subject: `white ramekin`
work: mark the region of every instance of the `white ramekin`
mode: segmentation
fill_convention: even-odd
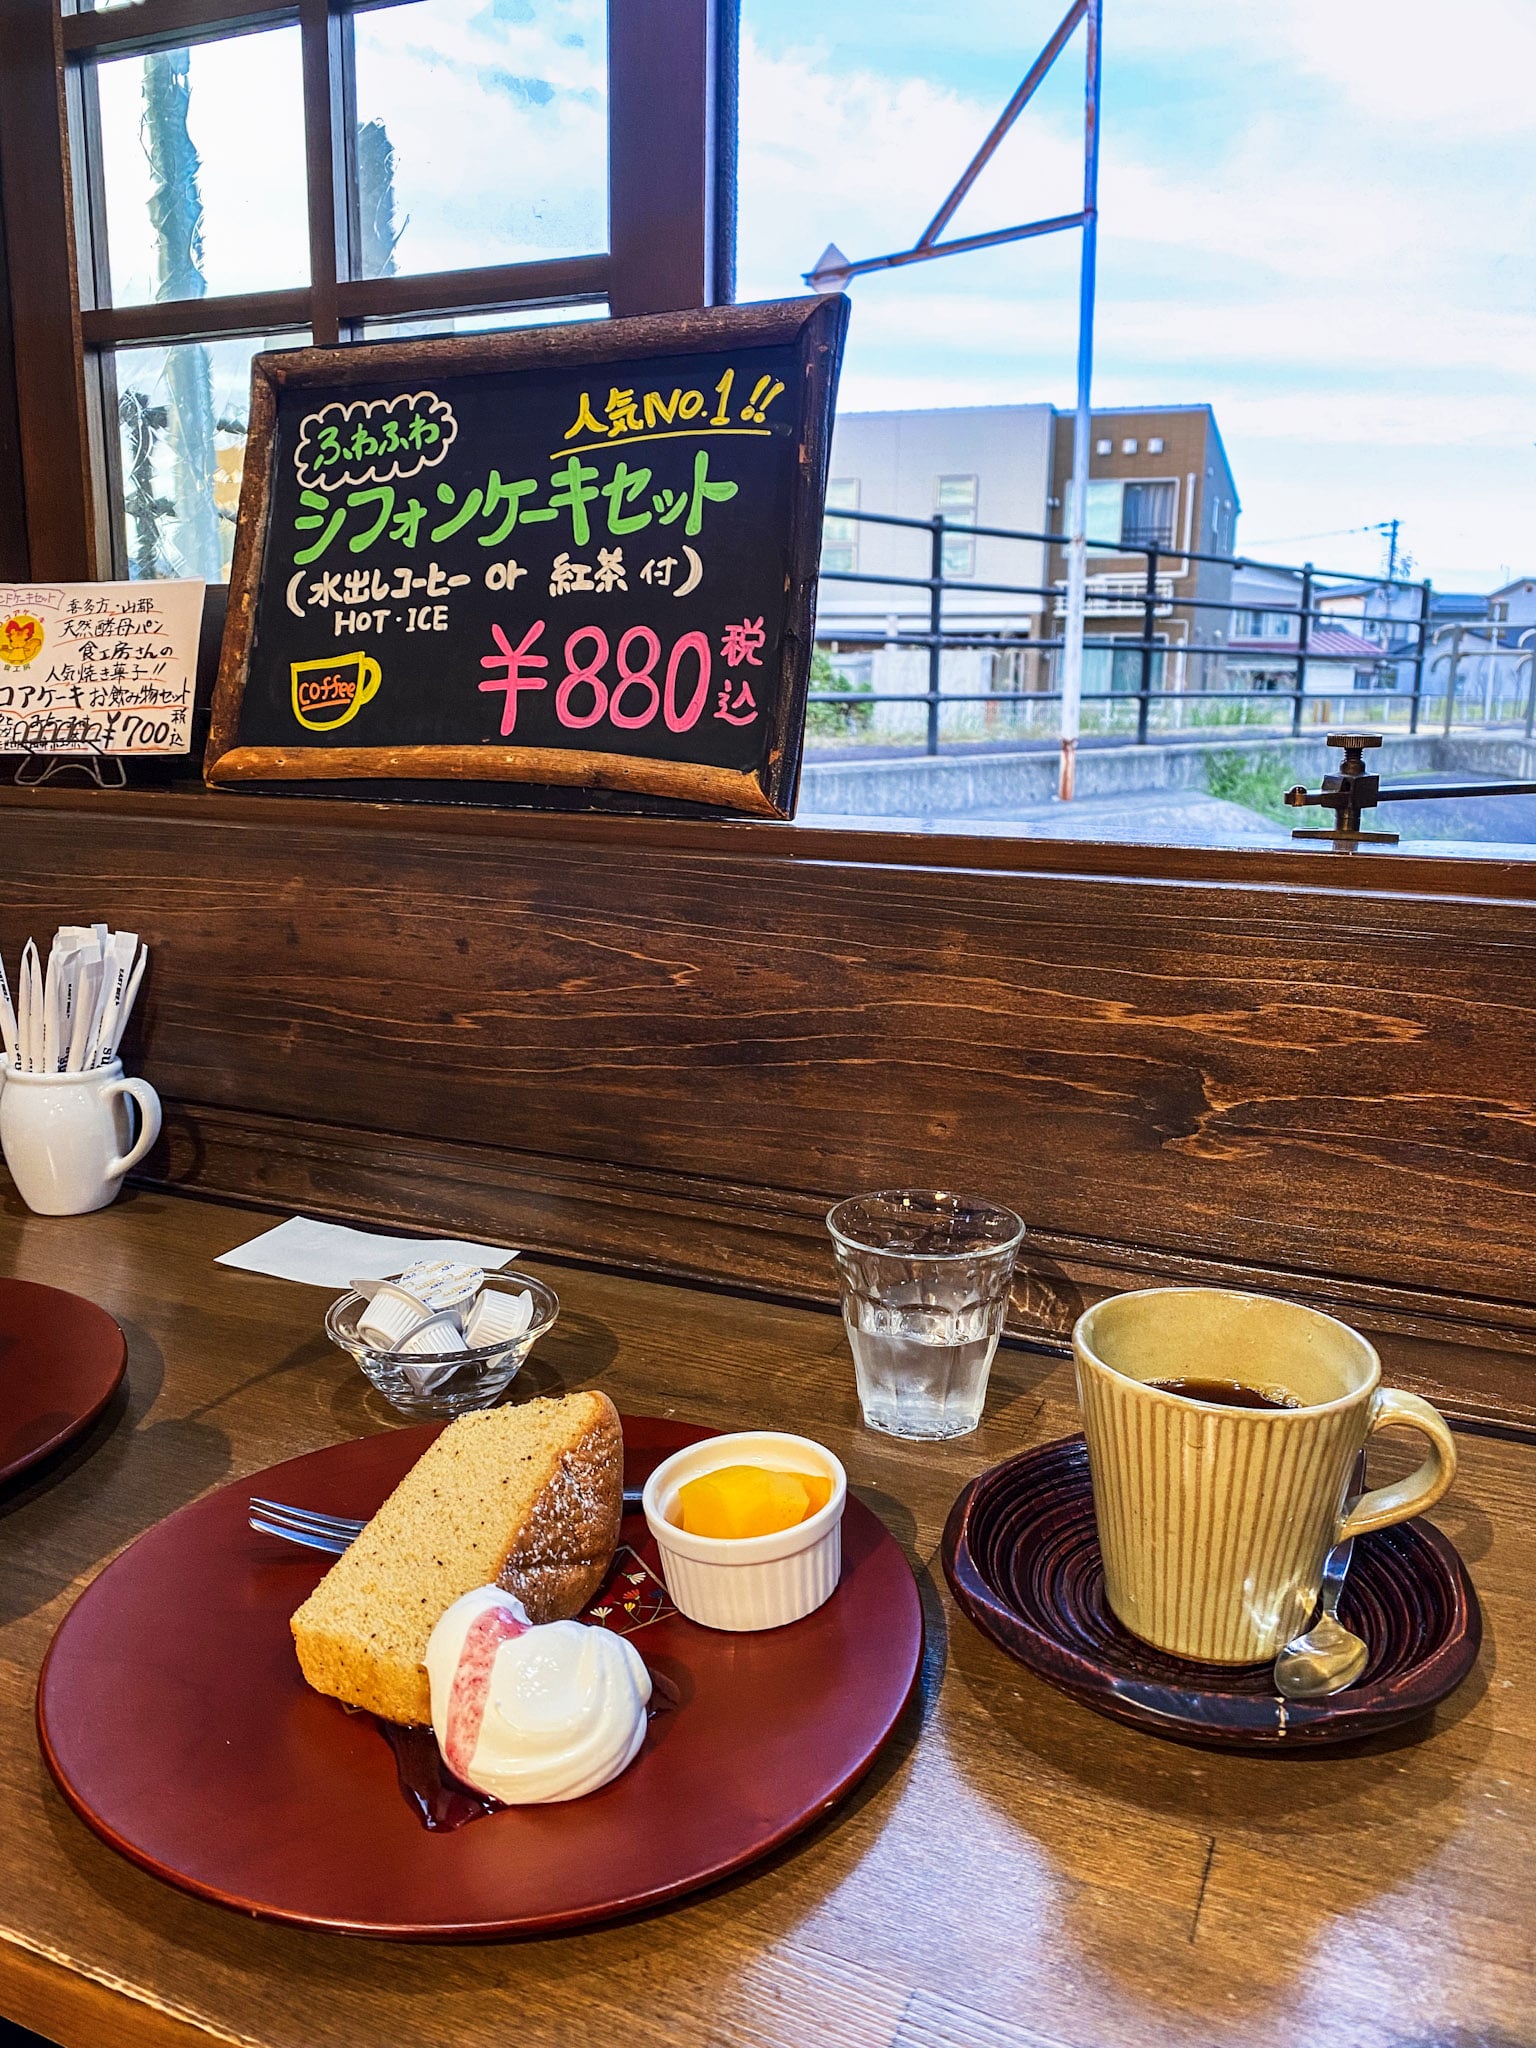
[[[835,1590],[841,1572],[841,1525],[847,1493],[846,1475],[838,1459],[821,1445],[796,1435],[759,1430],[714,1437],[681,1450],[658,1466],[644,1486],[643,1507],[650,1530],[657,1543],[668,1592],[679,1610],[691,1620],[722,1631],[745,1632],[775,1628],[799,1620],[823,1604]],[[734,1540],[688,1534],[671,1519],[682,1485],[722,1466],[751,1463],[768,1469],[805,1472],[833,1480],[828,1504],[798,1525],[769,1535]]]

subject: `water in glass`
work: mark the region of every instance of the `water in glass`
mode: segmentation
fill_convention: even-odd
[[[956,1313],[882,1309],[865,1302],[848,1301],[844,1307],[862,1411],[868,1425],[907,1438],[942,1439],[969,1433],[979,1425],[998,1333],[986,1330],[987,1312],[979,1308]]]
[[[1024,1226],[1013,1212],[996,1204],[942,1190],[898,1189],[850,1199],[835,1206],[828,1216],[863,1417],[868,1426],[900,1437],[935,1440],[968,1434],[980,1423],[992,1360],[1006,1315],[1012,1272]]]

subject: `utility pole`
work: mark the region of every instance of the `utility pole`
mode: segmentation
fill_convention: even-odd
[[[1062,645],[1062,706],[1059,793],[1064,800],[1073,796],[1081,707],[1086,574],[1086,514],[1091,435],[1091,390],[1096,269],[1097,182],[1099,149],[1102,0],[1071,0],[1063,18],[924,233],[913,247],[851,262],[835,244],[829,244],[804,279],[817,292],[842,291],[857,276],[1076,228],[1082,229],[1077,395],[1074,435],[1074,468],[1068,509],[1067,596]],[[1082,211],[946,241],[939,238],[964,198],[1069,41],[1079,22],[1086,22],[1084,146],[1084,201]]]
[[[1072,801],[1075,793],[1075,759],[1080,731],[1087,563],[1086,550],[1086,517],[1091,448],[1091,394],[1096,273],[1097,182],[1099,143],[1101,0],[1088,0],[1086,23],[1084,198],[1080,267],[1080,297],[1076,403],[1067,564],[1067,598],[1062,655],[1061,731],[1058,798]]]

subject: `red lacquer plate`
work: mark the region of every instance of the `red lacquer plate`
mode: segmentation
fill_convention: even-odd
[[[458,1941],[543,1933],[624,1915],[699,1888],[770,1852],[832,1808],[868,1770],[915,1689],[922,1650],[921,1602],[906,1558],[876,1517],[850,1496],[843,1525],[843,1577],[832,1600],[786,1629],[742,1636],[709,1631],[669,1611],[636,1635],[636,1647],[681,1693],[677,1709],[654,1719],[637,1762],[612,1784],[577,1802],[496,1812],[451,1832],[428,1832],[400,1793],[392,1753],[373,1721],[309,1690],[298,1671],[288,1619],[326,1569],[326,1559],[251,1532],[245,1517],[252,1492],[339,1515],[370,1515],[437,1433],[430,1425],[375,1435],[274,1466],[189,1506],[149,1531],[96,1577],[57,1630],[39,1679],[38,1724],[43,1753],[69,1804],[107,1843],[162,1880],[247,1914],[306,1927],[395,1940]],[[712,1432],[669,1421],[624,1417],[626,1485],[637,1486],[665,1455]],[[643,1540],[643,1516],[629,1515],[621,1540]]]
[[[0,1280],[0,1487],[17,1478],[88,1429],[101,1413],[123,1380],[127,1343],[117,1323],[95,1303],[53,1287],[10,1278]]]

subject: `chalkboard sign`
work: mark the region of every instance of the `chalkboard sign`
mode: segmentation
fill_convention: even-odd
[[[847,302],[822,298],[481,336],[261,355],[254,362],[250,427],[227,624],[205,769],[214,784],[552,785],[781,817],[792,815],[802,748],[826,463]]]

